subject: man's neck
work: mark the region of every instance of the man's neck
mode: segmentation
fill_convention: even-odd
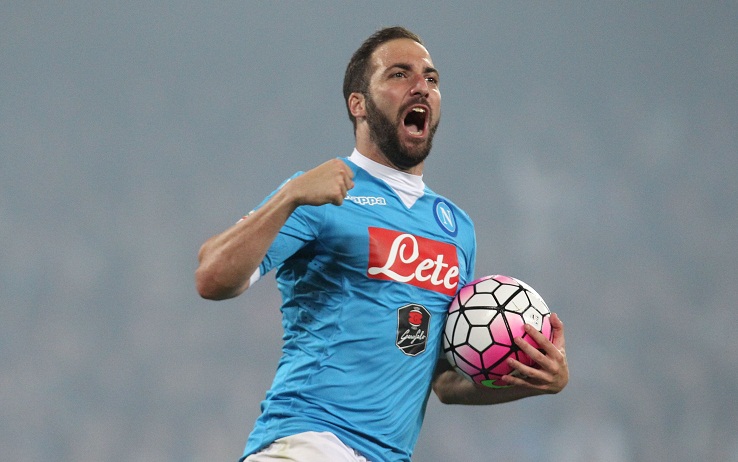
[[[416,175],[401,171],[393,167],[379,163],[364,155],[356,148],[348,159],[363,169],[376,178],[382,180],[394,190],[406,207],[411,208],[419,198],[425,194],[425,186],[422,175]]]

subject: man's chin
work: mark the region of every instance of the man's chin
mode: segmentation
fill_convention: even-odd
[[[398,135],[398,141],[401,144],[406,156],[413,159],[419,159],[418,163],[422,162],[429,154],[431,150],[433,138],[435,133],[435,129],[428,129],[421,135],[412,135],[400,127]]]
[[[430,139],[425,138],[421,140],[415,139],[414,142],[408,143],[405,145],[406,157],[413,159],[417,159],[418,163],[422,162],[429,155],[431,148],[432,144]]]
[[[403,153],[396,153],[386,154],[388,158],[394,165],[402,170],[407,170],[421,164],[427,157],[430,151],[429,147],[424,144],[423,146],[406,146]]]

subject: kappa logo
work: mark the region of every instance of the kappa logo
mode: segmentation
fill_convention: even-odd
[[[366,273],[370,278],[400,282],[451,296],[455,295],[459,280],[459,268],[456,247],[451,244],[396,231],[381,228],[369,227],[369,265]]]
[[[347,195],[344,199],[349,200],[359,205],[367,205],[371,206],[378,205],[383,205],[381,206],[387,205],[385,198],[381,197],[365,196],[355,196]]]

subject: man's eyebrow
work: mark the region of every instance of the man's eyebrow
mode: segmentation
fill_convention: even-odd
[[[389,67],[390,70],[396,68],[402,69],[403,70],[410,71],[412,70],[412,66],[408,64],[404,63],[397,63]],[[423,73],[434,73],[438,75],[440,75],[437,69],[433,67],[429,66],[425,68],[424,69]]]

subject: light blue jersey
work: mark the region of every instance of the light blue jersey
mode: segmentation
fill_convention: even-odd
[[[348,159],[344,159],[354,172],[354,184],[342,206],[301,206],[290,216],[259,267],[262,275],[274,268],[282,296],[283,352],[273,384],[262,404],[262,412],[246,444],[245,456],[257,451],[281,437],[307,431],[328,431],[373,462],[409,461],[421,427],[430,390],[431,379],[441,348],[441,336],[449,303],[458,289],[473,279],[476,245],[473,224],[468,215],[448,200],[423,186],[418,197],[403,201],[397,191]]]

